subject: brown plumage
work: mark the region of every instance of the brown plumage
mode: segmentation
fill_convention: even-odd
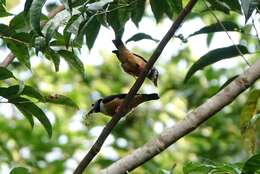
[[[88,115],[93,113],[100,112],[101,112],[107,115],[112,116],[118,111],[120,105],[121,105],[127,94],[119,94],[115,95],[112,95],[98,100],[92,105],[92,109],[89,111]],[[129,105],[130,110],[136,107],[140,104],[147,101],[160,99],[159,98],[158,94],[154,93],[152,94],[136,94],[131,101],[130,106]]]
[[[147,62],[144,58],[138,55],[131,52],[126,48],[121,39],[114,39],[113,42],[117,49],[111,52],[115,53],[121,63],[121,65],[124,71],[133,76],[138,77],[144,69]],[[157,86],[158,75],[159,75],[158,71],[154,68],[152,68],[149,73],[147,77],[152,81],[153,81],[154,85]]]

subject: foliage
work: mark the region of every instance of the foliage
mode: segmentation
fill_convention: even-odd
[[[25,0],[24,10],[13,15],[6,7],[6,0],[0,0],[0,41],[1,49],[11,51],[16,58],[8,67],[0,67],[0,125],[0,172],[7,166],[11,173],[57,173],[72,172],[81,157],[90,147],[101,127],[110,119],[106,117],[84,117],[92,102],[100,97],[123,92],[127,92],[135,80],[122,72],[116,59],[110,55],[100,52],[105,57],[100,64],[91,66],[84,63],[90,60],[90,56],[83,52],[85,46],[90,50],[107,46],[94,44],[105,27],[114,31],[116,37],[123,37],[128,30],[128,26],[131,22],[137,27],[141,27],[144,20],[148,20],[158,24],[158,33],[161,33],[159,26],[168,20],[174,21],[188,1],[184,0],[133,0],[91,0],[87,1],[79,0],[65,0],[60,2],[66,8],[53,17],[45,13],[45,9],[58,7],[57,3],[39,0]],[[241,6],[239,0],[206,0],[210,7],[205,6],[205,1],[199,1],[193,11],[187,19],[187,23],[196,20],[202,21],[205,25],[196,30],[191,27],[185,37],[181,33],[172,40],[182,39],[184,46],[175,52],[166,52],[171,59],[163,59],[158,65],[160,72],[158,92],[161,98],[159,102],[151,102],[136,109],[120,122],[111,135],[112,139],[88,171],[93,174],[99,169],[107,166],[133,149],[143,144],[155,134],[160,132],[185,116],[187,112],[200,104],[236,78],[247,66],[242,57],[246,56],[249,62],[253,64],[259,55],[259,36],[251,36],[257,29],[249,19],[259,15],[259,1],[253,0],[241,0]],[[246,161],[247,157],[246,153],[255,154],[259,153],[259,84],[252,87],[248,95],[244,94],[232,104],[212,118],[199,129],[170,148],[167,152],[163,153],[136,169],[133,173],[182,173],[182,166],[184,173],[211,172],[222,172],[250,174],[260,168],[256,165],[259,160],[258,154]],[[238,35],[239,43],[212,49],[211,44],[219,33],[226,34],[227,30]],[[193,55],[188,43],[193,39],[199,38],[207,36],[209,51],[199,58]],[[162,38],[140,31],[127,39],[126,43],[134,44],[151,42],[155,44]],[[223,67],[219,69],[215,67],[215,63],[225,61],[230,58],[234,58],[235,65],[230,68]],[[135,47],[136,51],[147,57],[153,52],[151,48],[147,53],[144,44],[143,48]],[[147,81],[140,92],[146,93],[156,89]],[[194,159],[204,158],[211,159],[209,163],[200,159],[193,163]],[[242,144],[242,139],[252,148],[244,148]],[[211,12],[218,14],[219,21],[215,20]],[[245,166],[232,164],[236,161],[240,161]],[[9,17],[7,22],[2,22],[3,17]],[[242,24],[239,20],[242,15],[245,19]],[[176,168],[169,170],[175,162]],[[170,48],[176,48],[169,43]],[[24,79],[23,74],[29,76]],[[40,125],[44,126],[45,132]],[[24,120],[28,120],[28,125]]]

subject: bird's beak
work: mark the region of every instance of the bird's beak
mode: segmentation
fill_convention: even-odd
[[[88,115],[92,114],[94,111],[93,107],[87,114]]]

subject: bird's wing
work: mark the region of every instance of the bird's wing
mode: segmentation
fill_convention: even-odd
[[[141,56],[137,54],[134,53],[132,54],[141,59],[146,63],[147,63],[147,60],[145,59]]]
[[[126,97],[127,94],[118,94],[114,95],[111,95],[104,98],[103,97],[103,101],[102,99],[103,103],[106,103],[113,100],[113,99],[117,98],[121,99]]]

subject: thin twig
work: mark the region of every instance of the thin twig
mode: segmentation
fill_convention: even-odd
[[[48,20],[45,21],[41,23],[42,28],[50,19],[51,19],[58,13],[64,10],[65,9],[64,5],[59,5],[61,6],[56,7],[53,11],[48,14]],[[0,66],[5,67],[6,67],[10,64],[11,64],[15,57],[16,56],[12,53],[9,53],[4,59],[0,65]]]
[[[205,5],[209,10],[213,17],[214,17],[221,27],[225,32],[232,43],[235,47],[239,54],[241,56],[248,66],[250,66],[250,64],[244,56],[240,49],[238,47],[234,42],[232,38],[225,27],[222,23],[218,18],[215,13],[214,13],[212,9],[207,3],[205,0],[203,0],[203,1]]]
[[[132,99],[142,85],[148,73],[158,59],[164,48],[168,42],[173,36],[183,21],[185,17],[189,14],[191,10],[194,6],[198,0],[190,0],[186,6],[181,12],[169,30],[159,44],[147,63],[144,70],[138,78],[128,93],[123,103],[120,105],[119,110],[112,118],[109,123],[105,126],[100,135],[95,143],[79,164],[74,172],[74,174],[82,174],[85,169],[97,154],[100,150],[103,144],[108,136],[121,118],[122,117],[127,113],[129,105]]]

